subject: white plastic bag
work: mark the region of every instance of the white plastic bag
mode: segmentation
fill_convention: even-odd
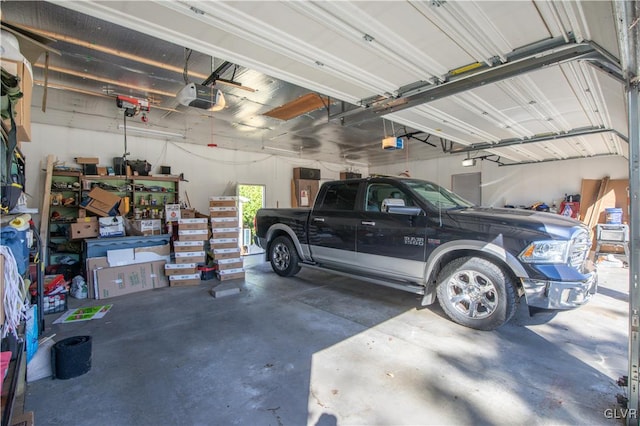
[[[78,275],[72,279],[71,288],[71,296],[77,299],[84,299],[88,297],[88,292],[86,282],[82,276]]]

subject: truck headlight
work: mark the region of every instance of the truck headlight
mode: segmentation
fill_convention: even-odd
[[[522,251],[519,257],[523,262],[530,263],[558,263],[562,264],[567,262],[568,241],[548,240],[532,242],[526,249]]]

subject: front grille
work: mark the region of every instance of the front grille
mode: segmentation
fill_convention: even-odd
[[[588,232],[585,230],[578,230],[574,235],[572,239],[569,254],[569,264],[576,269],[580,269],[584,263],[588,255],[589,251],[591,247],[591,241]]]

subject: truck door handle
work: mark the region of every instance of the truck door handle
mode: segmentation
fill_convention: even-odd
[[[317,217],[313,219],[315,223],[316,222],[324,222],[325,220],[326,219],[322,218]]]
[[[373,221],[362,221],[361,224],[364,225],[375,226],[375,222]]]

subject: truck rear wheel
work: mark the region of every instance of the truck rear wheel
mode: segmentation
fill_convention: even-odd
[[[509,321],[515,313],[517,304],[515,287],[511,278],[501,267],[486,259],[475,257],[463,257],[452,261],[443,268],[438,277],[437,293],[439,304],[448,316],[455,322],[468,327],[481,330],[492,330]]]
[[[271,244],[269,248],[269,258],[272,268],[278,275],[286,277],[294,276],[301,268],[299,264],[299,256],[293,243],[289,237],[285,236],[278,236]]]

